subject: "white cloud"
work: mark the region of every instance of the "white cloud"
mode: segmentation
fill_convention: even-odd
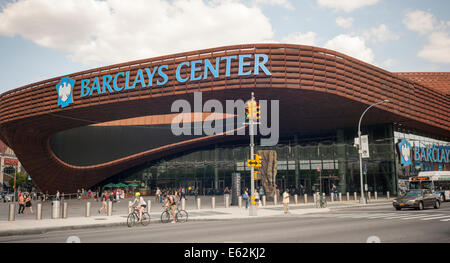
[[[353,22],[353,18],[349,17],[349,18],[338,17],[337,19],[336,17],[336,24],[341,27],[346,28],[350,28],[352,26]]]
[[[382,62],[382,64],[383,66],[388,68],[389,69],[390,69],[396,65],[397,65],[397,61],[395,59],[389,58],[391,59],[388,59]]]
[[[372,50],[366,46],[364,37],[341,34],[326,42],[324,46],[326,48],[337,51],[356,58],[369,63],[373,63],[374,59],[374,54]]]
[[[403,22],[409,30],[413,31],[418,32],[421,34],[425,34],[430,32],[433,31],[435,23],[436,23],[436,19],[432,13],[419,10],[407,12],[403,20]]]
[[[332,8],[336,11],[340,11],[351,12],[355,10],[363,7],[377,4],[380,0],[317,0],[318,5],[322,7]]]
[[[439,21],[432,13],[419,10],[415,10],[407,13],[404,18],[403,21],[407,28],[413,31],[420,33],[428,38],[428,43],[416,54],[421,58],[434,63],[443,63],[450,64],[450,39],[449,35],[450,21]]]
[[[429,61],[437,63],[445,63],[450,64],[450,38],[448,32],[433,32],[429,37],[429,42],[423,49],[418,52],[418,56]]]
[[[247,43],[270,42],[274,33],[268,18],[256,7],[249,7],[236,0],[216,1],[205,2],[201,0],[184,1],[180,0],[171,1],[165,0],[107,0],[103,1],[89,0],[69,0],[65,1],[55,0],[40,0],[28,1],[21,0],[7,4],[0,12],[0,35],[7,36],[19,35],[41,46],[66,52],[74,61],[89,65],[122,62],[174,53],[218,46]]]
[[[256,5],[265,5],[280,6],[290,10],[295,10],[295,9],[291,3],[291,1],[289,0],[253,0],[253,3]]]
[[[385,42],[391,40],[395,40],[399,39],[399,35],[396,34],[390,31],[390,30],[385,24],[381,24],[380,26],[369,29],[371,30],[365,31],[364,30],[363,35],[366,39],[376,43],[377,42]]]
[[[297,32],[290,34],[282,39],[282,43],[295,44],[308,45],[313,46],[317,45],[318,41],[317,34],[311,31],[304,34]]]

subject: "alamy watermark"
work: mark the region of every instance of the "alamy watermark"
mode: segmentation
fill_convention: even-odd
[[[180,113],[172,119],[171,128],[172,133],[177,136],[186,135],[186,136],[197,135],[197,136],[204,135],[208,136],[213,135],[246,135],[246,130],[244,127],[246,102],[242,100],[226,100],[225,107],[220,101],[213,99],[208,100],[203,104],[201,92],[194,92],[194,104],[192,108],[190,101],[182,99],[174,101],[171,107],[171,112]],[[256,120],[259,124],[254,126],[254,135],[261,135],[260,146],[273,146],[279,143],[279,100],[270,100],[270,127],[268,127],[268,120],[269,102],[266,100],[258,100],[260,108],[260,119]],[[203,120],[202,114],[194,114],[197,113],[215,113],[210,115]],[[225,118],[217,118],[218,115],[225,116]]]

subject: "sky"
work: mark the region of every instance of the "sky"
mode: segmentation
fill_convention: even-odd
[[[338,51],[392,72],[450,72],[450,1],[446,0],[233,0],[48,0],[0,0],[0,93],[35,82],[101,66],[193,50],[237,44],[256,43],[285,43],[317,46]]]

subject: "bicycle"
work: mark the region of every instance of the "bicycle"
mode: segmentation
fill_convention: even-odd
[[[188,220],[188,215],[187,211],[183,210],[180,210],[178,204],[176,207],[175,221],[178,222],[184,223],[185,222]],[[161,215],[161,222],[163,223],[167,223],[171,221],[172,217],[172,212],[169,206],[163,206],[164,209]]]
[[[127,226],[130,227],[134,226],[137,223],[135,222],[139,222],[139,213],[136,209],[136,207],[133,207],[133,211],[128,215],[127,220]],[[150,222],[150,215],[147,213],[149,212],[142,212],[142,219],[140,223],[144,226],[147,226]]]
[[[324,195],[318,194],[318,197],[316,198],[315,207],[318,208],[326,208],[327,206],[327,202],[323,196]]]

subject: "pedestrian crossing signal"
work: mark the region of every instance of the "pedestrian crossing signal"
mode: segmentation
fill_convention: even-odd
[[[254,171],[254,180],[261,180],[260,173],[260,171]]]

